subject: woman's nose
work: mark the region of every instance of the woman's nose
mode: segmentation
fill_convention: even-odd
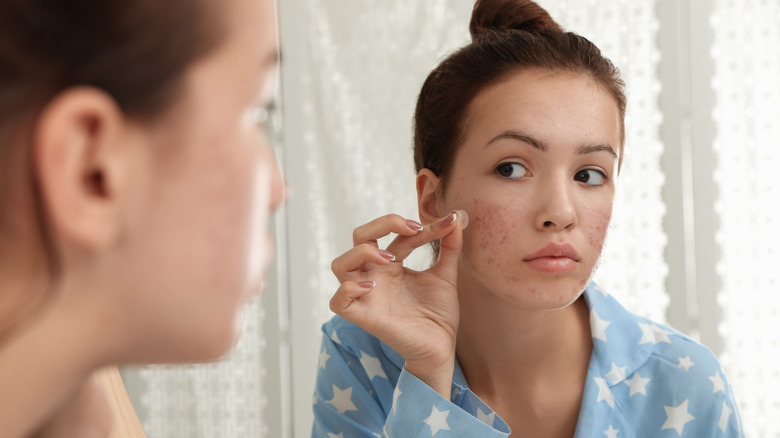
[[[551,181],[546,183],[544,189],[539,192],[540,200],[539,204],[540,207],[535,220],[536,227],[540,230],[561,231],[575,227],[577,223],[577,214],[573,201],[572,203],[571,185],[566,181]]]

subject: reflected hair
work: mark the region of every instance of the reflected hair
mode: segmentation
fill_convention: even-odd
[[[34,207],[42,242],[53,276],[57,273],[57,262],[33,166],[31,140],[36,119],[48,102],[63,91],[78,86],[94,87],[107,93],[126,116],[148,121],[166,111],[182,92],[183,86],[182,76],[188,66],[214,48],[220,41],[221,35],[205,0],[0,0],[0,213],[0,241],[9,233],[7,215],[16,206],[10,205],[12,188],[20,184],[28,185],[33,194]],[[27,180],[21,182],[15,169],[25,169]]]

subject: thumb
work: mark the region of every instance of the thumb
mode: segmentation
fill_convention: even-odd
[[[463,244],[463,230],[468,224],[469,219],[467,213],[463,210],[456,210],[458,225],[454,227],[452,231],[440,239],[440,249],[437,261],[433,267],[434,272],[440,277],[449,281],[454,284],[457,279],[457,271],[461,252]]]

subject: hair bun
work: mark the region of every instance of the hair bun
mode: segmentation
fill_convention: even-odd
[[[477,0],[474,7],[469,29],[474,42],[485,34],[497,31],[504,31],[514,29],[535,33],[545,29],[563,30],[561,26],[553,20],[547,11],[536,3],[530,0]]]

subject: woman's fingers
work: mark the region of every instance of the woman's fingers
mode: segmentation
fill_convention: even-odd
[[[450,232],[442,237],[440,241],[440,249],[438,258],[432,269],[440,278],[447,279],[454,283],[457,278],[458,265],[463,243],[462,233],[464,228],[468,225],[468,217],[464,211],[460,210],[458,213],[461,226],[455,228]]]
[[[396,261],[402,261],[407,258],[412,251],[425,244],[432,241],[442,239],[456,229],[461,230],[468,224],[468,217],[465,211],[461,210],[457,210],[452,212],[435,222],[425,225],[421,231],[411,236],[398,236],[386,249],[396,256]]]
[[[342,283],[354,279],[353,273],[359,270],[365,271],[376,265],[382,266],[394,261],[401,262],[415,249],[429,242],[442,239],[443,255],[437,265],[446,266],[448,277],[457,267],[457,260],[462,244],[461,230],[468,224],[468,217],[464,211],[457,210],[434,222],[423,227],[418,223],[393,214],[384,216],[355,229],[353,236],[356,246],[332,261],[331,268],[338,280]],[[378,249],[375,240],[392,232],[399,234],[386,250]],[[446,237],[456,231],[455,235],[451,237]]]
[[[402,216],[395,214],[391,214],[377,218],[357,228],[353,231],[353,245],[357,246],[363,243],[372,243],[376,246],[376,241],[380,238],[393,233],[403,236],[411,236],[416,234],[423,229],[422,225],[415,221],[403,218]]]
[[[332,261],[331,267],[332,271],[340,282],[347,281],[350,273],[362,267],[367,264],[384,265],[396,260],[396,256],[389,251],[380,249],[369,243],[363,243],[349,250]]]
[[[363,281],[346,281],[342,283],[331,299],[329,305],[332,311],[349,321],[361,326],[366,322],[364,320],[366,315],[365,306],[359,299],[371,292],[375,285],[374,281],[367,280]]]

